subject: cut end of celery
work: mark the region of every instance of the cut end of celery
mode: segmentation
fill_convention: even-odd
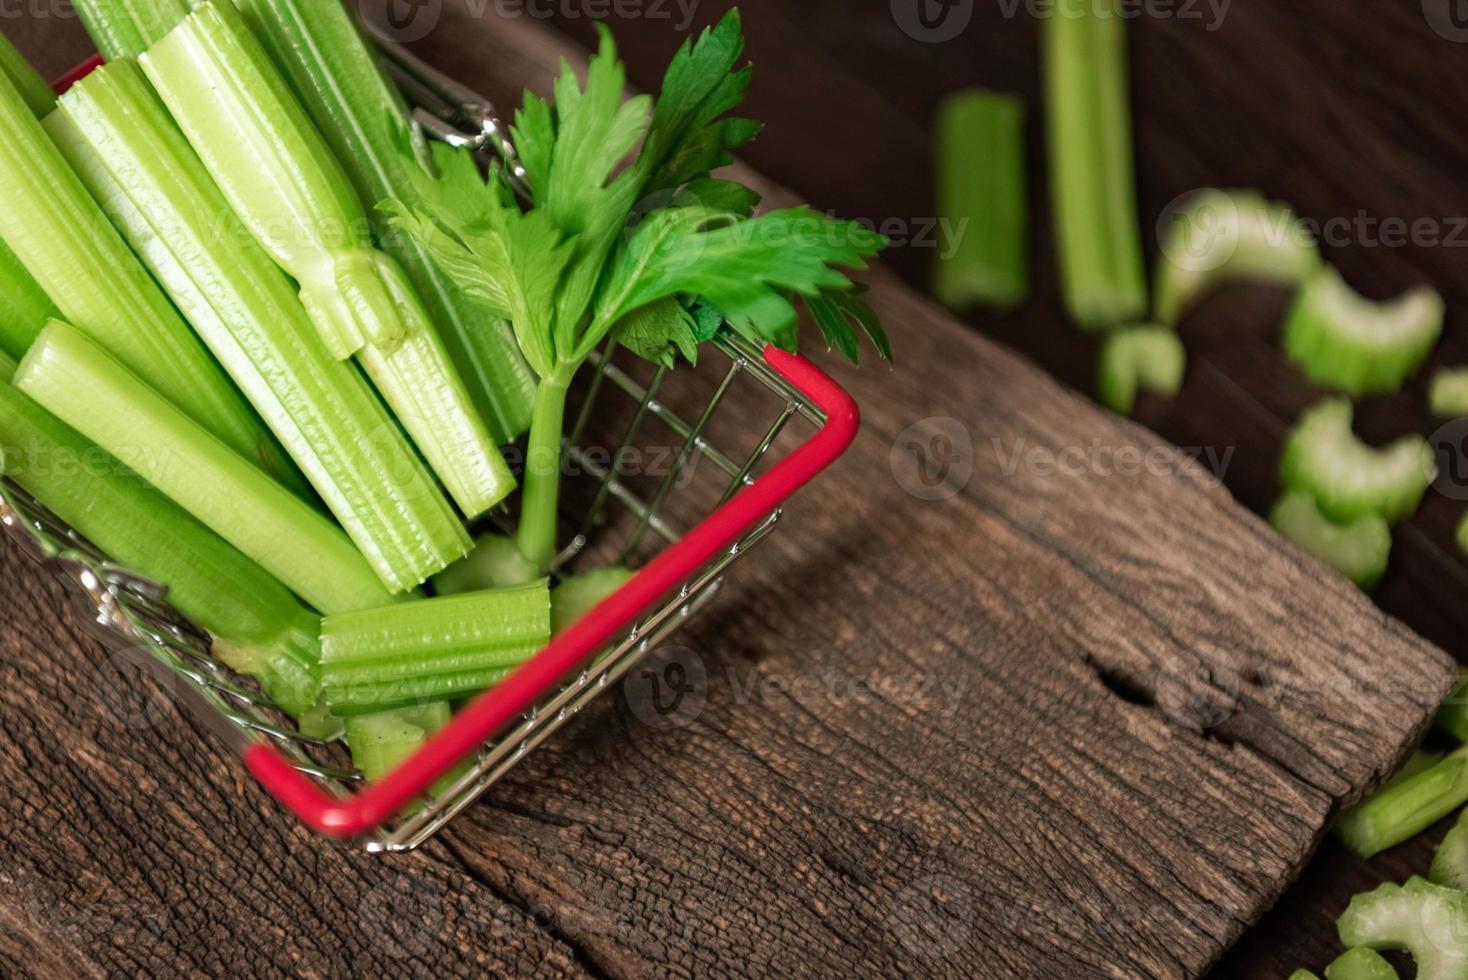
[[[469,555],[454,564],[432,579],[431,585],[436,595],[447,596],[492,589],[500,589],[521,586],[541,578],[540,570],[524,559],[514,539],[500,535],[488,534],[478,539]]]
[[[557,635],[572,626],[630,581],[636,574],[629,568],[609,568],[594,571],[564,580],[551,592],[551,622],[553,635]]]
[[[1294,492],[1285,495],[1274,507],[1269,520],[1278,532],[1303,550],[1336,569],[1364,590],[1369,591],[1378,584],[1387,567],[1392,544],[1390,528],[1380,516],[1369,515],[1349,524],[1336,524],[1320,512],[1313,498],[1308,493]]]
[[[1180,339],[1168,328],[1144,326],[1121,330],[1107,336],[1098,361],[1098,396],[1103,404],[1122,415],[1130,415],[1134,409],[1138,391],[1144,390],[1166,397],[1174,397],[1181,388],[1186,368],[1186,352]]]
[[[1429,407],[1434,416],[1440,418],[1458,418],[1468,416],[1468,367],[1439,369],[1432,377],[1429,394]]]

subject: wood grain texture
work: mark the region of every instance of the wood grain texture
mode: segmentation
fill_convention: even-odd
[[[1,551],[4,732],[0,730],[1,833],[0,960],[45,973],[145,972],[167,962],[271,974],[451,972],[684,976],[707,975],[1194,976],[1205,970],[1303,867],[1332,811],[1382,777],[1413,741],[1451,678],[1451,662],[1315,564],[1288,551],[1207,474],[1145,431],[1103,415],[1017,357],[966,331],[879,270],[874,297],[893,331],[903,366],[842,373],[864,406],[867,428],[852,453],[795,505],[788,523],[737,576],[734,590],[680,640],[705,678],[681,727],[644,724],[642,677],[549,745],[419,857],[383,862],[346,853],[302,833],[147,682],[119,687],[97,647],[83,638],[55,588],[9,544]],[[564,44],[529,19],[485,23],[451,2],[425,46],[436,62],[504,100],[529,79],[544,83]],[[947,438],[957,452],[946,481],[927,468]]]

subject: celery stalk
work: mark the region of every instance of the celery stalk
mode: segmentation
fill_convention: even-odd
[[[1146,311],[1147,295],[1137,214],[1124,20],[1111,0],[1060,0],[1042,26],[1056,243],[1065,303],[1069,316],[1085,329],[1103,329],[1142,318]]]
[[[0,195],[0,236],[67,318],[230,447],[285,479],[295,472],[258,419],[91,198],[13,86],[0,79],[0,169],[7,177]]]
[[[1399,975],[1389,962],[1378,953],[1367,947],[1356,947],[1342,954],[1327,967],[1325,973],[1325,980],[1399,980]]]
[[[1439,730],[1451,736],[1460,742],[1468,743],[1468,669],[1460,669],[1458,683],[1439,709],[1434,721],[1434,726]]]
[[[289,714],[298,715],[317,702],[320,619],[305,609],[276,579],[123,465],[12,386],[0,382],[0,445],[4,451],[4,473],[123,567],[169,587],[169,599],[176,608],[213,635],[216,654],[236,669],[260,677],[271,697]]]
[[[134,470],[323,613],[384,606],[392,597],[348,537],[335,525],[197,425],[80,332],[55,321],[46,328],[16,370],[15,386]]]
[[[302,299],[333,356],[343,359],[360,353],[367,373],[454,498],[468,515],[477,516],[505,498],[514,489],[514,478],[403,270],[391,257],[372,248],[366,214],[344,172],[256,40],[229,2],[206,2],[142,58],[143,65],[173,115],[235,211],[269,254],[302,285]]]
[[[396,199],[418,209],[425,206],[417,189],[428,158],[399,96],[342,4],[296,0],[238,0],[239,8],[274,62],[289,79],[297,95],[347,173],[368,213],[385,200]],[[417,239],[374,222],[383,248],[398,260],[421,298],[469,392],[498,443],[509,443],[528,427],[536,379],[521,354],[508,324],[497,320],[440,269]]]
[[[346,716],[381,711],[398,706],[448,700],[491,687],[541,648],[550,638],[551,611],[547,581],[541,580],[527,586],[398,604],[388,608],[328,616],[322,623],[322,677],[327,701],[335,714]]]
[[[1134,409],[1138,392],[1143,389],[1167,397],[1175,396],[1182,386],[1186,367],[1186,353],[1180,338],[1169,329],[1155,326],[1141,326],[1119,330],[1107,335],[1098,362],[1098,395],[1103,404],[1119,414],[1130,415]]]
[[[524,585],[541,577],[542,572],[524,559],[514,539],[496,534],[486,534],[477,539],[471,552],[465,557],[434,577],[431,583],[435,594],[441,596]]]
[[[54,105],[56,99],[55,92],[4,35],[0,33],[0,74],[7,78],[23,98],[33,115],[40,117],[48,113]]]
[[[377,780],[389,773],[423,746],[431,735],[448,724],[452,713],[445,702],[349,718],[346,722],[346,734],[354,763],[367,781]]]
[[[74,87],[46,125],[81,177],[283,444],[361,551],[394,588],[414,586],[464,552],[467,542],[454,514],[368,385],[351,365],[329,357],[288,279],[245,231],[134,63],[122,60],[102,68]]]
[[[1364,946],[1379,950],[1408,950],[1415,961],[1417,980],[1459,980],[1468,975],[1468,894],[1433,884],[1414,876],[1403,885],[1383,884],[1373,891],[1354,896],[1337,922],[1339,938],[1346,947]]]
[[[1029,239],[1025,160],[1024,107],[1018,97],[979,90],[969,90],[952,95],[943,103],[938,118],[939,178],[939,211],[955,230],[956,240],[949,255],[939,255],[935,279],[935,295],[948,307],[962,310],[980,304],[1003,310],[1019,306],[1028,296],[1028,255]]]
[[[1468,802],[1468,746],[1456,751],[1434,766],[1408,779],[1391,786],[1353,808],[1342,816],[1337,831],[1347,848],[1361,857],[1370,857],[1415,836]]]
[[[1328,397],[1307,410],[1289,437],[1280,462],[1281,479],[1286,489],[1307,492],[1315,498],[1322,512],[1335,522],[1348,523],[1376,513],[1393,525],[1414,514],[1437,473],[1434,453],[1424,438],[1416,435],[1404,436],[1382,449],[1367,445],[1356,436],[1352,427],[1354,411],[1349,399]]]
[[[22,356],[47,321],[60,316],[60,312],[14,253],[0,239],[0,349],[14,357]]]
[[[563,580],[551,591],[552,623],[552,635],[558,635],[575,624],[630,581],[636,574],[630,569],[615,567],[597,570]]]
[[[98,50],[109,60],[140,55],[186,17],[191,6],[187,0],[73,0],[73,5]]]
[[[1468,811],[1464,811],[1446,834],[1434,857],[1430,872],[1430,880],[1436,884],[1468,892]]]

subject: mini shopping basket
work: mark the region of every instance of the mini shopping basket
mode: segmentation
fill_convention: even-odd
[[[806,359],[730,335],[719,339],[697,368],[672,372],[640,363],[621,365],[610,347],[594,359],[577,405],[572,405],[568,465],[582,484],[564,521],[579,530],[558,560],[558,570],[606,554],[640,567],[634,578],[497,686],[479,697],[394,772],[368,785],[351,766],[341,746],[303,737],[257,688],[210,657],[209,637],[168,605],[166,590],[120,568],[13,484],[0,482],[0,521],[75,589],[103,642],[165,673],[171,688],[283,804],[321,834],[360,840],[370,852],[406,851],[421,845],[588,704],[609,690],[714,596],[730,566],[775,529],[784,502],[846,451],[859,427],[857,407],[846,392]],[[395,46],[383,44],[386,61],[429,135],[515,161],[491,104]],[[744,419],[757,401],[763,413],[752,431],[746,420],[737,430],[760,438],[739,450],[714,442],[721,408],[737,402]],[[616,462],[656,438],[674,461],[656,478],[629,479]],[[697,465],[716,476],[712,492],[695,495],[689,475]],[[63,88],[100,64],[95,58],[59,82]],[[508,531],[511,516],[499,512],[490,519]],[[697,522],[672,516],[679,511],[703,516]],[[605,541],[615,527],[622,540]]]

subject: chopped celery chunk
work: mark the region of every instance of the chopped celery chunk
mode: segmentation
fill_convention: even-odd
[[[1418,980],[1459,980],[1468,975],[1468,894],[1434,885],[1415,876],[1404,885],[1384,884],[1372,892],[1355,895],[1337,923],[1340,940],[1348,947],[1364,946],[1379,950],[1408,950],[1415,961]]]
[[[1025,157],[1024,109],[1019,97],[980,90],[966,90],[946,98],[938,114],[939,211],[956,236],[947,253],[939,255],[935,275],[935,294],[942,304],[960,310],[982,305],[1006,311],[1022,304],[1029,293],[1029,239]]]
[[[1302,549],[1336,569],[1364,590],[1369,591],[1379,582],[1388,564],[1392,543],[1390,528],[1380,516],[1372,514],[1346,525],[1336,524],[1320,512],[1313,497],[1309,493],[1293,492],[1284,495],[1271,511],[1270,521],[1279,533]]]
[[[186,17],[191,6],[188,0],[73,0],[73,5],[97,48],[109,61],[140,55]]]
[[[1428,286],[1418,286],[1392,301],[1377,304],[1352,290],[1334,267],[1325,267],[1305,283],[1288,315],[1285,328],[1285,349],[1290,359],[1303,370],[1312,382],[1357,396],[1394,391],[1428,358],[1442,333],[1446,308],[1442,296]]]
[[[1343,815],[1337,829],[1340,837],[1351,851],[1362,857],[1370,857],[1415,836],[1468,802],[1468,747],[1464,747],[1447,756],[1439,763],[1407,779],[1390,785]]]
[[[1400,980],[1396,970],[1376,951],[1366,947],[1356,947],[1341,955],[1326,968],[1326,980]]]
[[[1447,834],[1435,854],[1430,873],[1431,881],[1442,886],[1468,892],[1468,811],[1464,811]]]
[[[1432,377],[1429,393],[1429,406],[1433,415],[1440,418],[1456,418],[1468,416],[1468,368],[1439,369]]]
[[[1193,194],[1169,217],[1170,223],[1164,233],[1155,275],[1154,315],[1163,324],[1174,325],[1188,309],[1218,285],[1234,280],[1250,280],[1295,285],[1313,275],[1323,264],[1313,235],[1285,203],[1269,201],[1255,191],[1211,188]]]
[[[524,585],[541,577],[540,570],[524,559],[514,539],[496,534],[487,534],[480,537],[469,554],[433,578],[431,583],[435,593],[441,596]]]
[[[1139,389],[1170,397],[1180,391],[1186,367],[1186,352],[1180,339],[1170,329],[1154,326],[1131,327],[1108,334],[1104,341],[1098,364],[1098,395],[1103,404],[1122,415],[1130,415],[1134,408]]]
[[[433,734],[447,725],[451,718],[450,708],[445,702],[346,718],[345,729],[353,760],[367,781],[381,779],[420,749]]]
[[[61,317],[59,310],[12,251],[0,239],[0,350],[16,358],[22,356],[49,319]]]
[[[561,581],[551,592],[552,633],[557,635],[573,625],[632,579],[635,574],[632,570],[623,568],[609,568],[590,572]]]
[[[1353,408],[1346,398],[1325,398],[1306,412],[1287,441],[1279,469],[1284,488],[1309,493],[1315,498],[1322,512],[1331,519],[1345,524],[1376,513],[1393,525],[1413,515],[1437,472],[1434,452],[1421,436],[1406,436],[1381,449],[1366,445],[1353,433]]]

